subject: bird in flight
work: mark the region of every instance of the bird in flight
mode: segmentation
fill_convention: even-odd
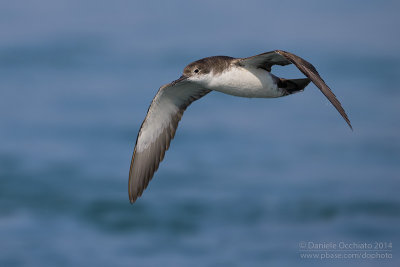
[[[129,198],[131,203],[135,202],[148,185],[164,156],[174,136],[179,122],[186,108],[192,103],[212,91],[217,91],[235,96],[253,98],[273,98],[285,96],[302,91],[312,81],[330,101],[352,130],[350,121],[339,101],[321,77],[313,65],[298,56],[282,50],[275,50],[246,58],[236,58],[224,56],[216,56],[204,58],[189,64],[184,68],[182,76],[178,79],[168,84],[161,86],[151,103],[146,116],[139,131],[131,162],[129,174]],[[283,65],[293,64],[308,78],[296,79],[286,79],[275,76],[270,72],[273,65]]]

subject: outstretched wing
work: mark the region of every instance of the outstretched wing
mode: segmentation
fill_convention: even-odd
[[[210,92],[210,90],[200,88],[188,81],[180,81],[174,82],[161,87],[152,101],[138,134],[135,147],[132,158],[129,175],[129,194],[130,202],[133,203],[142,193],[158,168],[159,164],[163,159],[166,151],[169,147],[171,139],[173,139],[179,122],[186,108],[194,101],[200,98]]]
[[[239,64],[252,66],[259,68],[263,68],[270,71],[272,65],[283,65],[293,64],[318,87],[321,91],[333,105],[341,115],[352,130],[352,127],[350,121],[346,113],[341,104],[334,94],[324,81],[320,76],[318,72],[312,64],[301,58],[291,53],[285,51],[279,50],[268,52],[254,56],[246,58],[239,59]]]

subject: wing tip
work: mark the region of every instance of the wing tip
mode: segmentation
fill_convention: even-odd
[[[129,200],[130,204],[134,204],[138,198],[139,198],[141,194],[139,193],[132,193],[131,189],[131,185],[129,181],[128,190],[129,188],[128,192],[129,190],[128,194],[129,192]]]
[[[354,130],[352,126],[350,121],[347,116],[346,116],[345,120],[348,125],[350,128],[353,133],[354,131]]]
[[[129,201],[132,206],[135,202],[137,198],[136,196],[136,198],[132,196],[129,196]]]
[[[130,204],[134,204],[136,201],[142,194],[144,190],[147,186],[135,188],[139,185],[134,186],[132,183],[133,183],[133,176],[130,172],[128,186],[128,191]]]
[[[351,130],[351,131],[355,131],[354,130],[351,124],[350,119],[349,119],[347,114],[344,109],[340,103],[335,96],[335,100],[337,101],[330,101],[332,100],[328,98],[328,100],[332,103],[334,107],[339,113],[345,121]]]
[[[132,204],[136,201],[137,197],[138,196],[134,196],[131,191],[131,174],[129,177],[128,187],[128,191],[130,204]]]
[[[347,114],[344,109],[341,105],[339,101],[336,99],[337,101],[337,105],[336,103],[334,104],[331,100],[331,102],[333,105],[337,110],[345,121],[351,130],[351,131],[355,131],[354,130],[351,124],[350,119],[349,119]],[[329,97],[328,100],[330,100]]]

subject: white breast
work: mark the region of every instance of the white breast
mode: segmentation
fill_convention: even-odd
[[[208,77],[204,81],[205,85],[210,89],[232,95],[244,97],[264,98],[279,97],[283,94],[281,90],[279,90],[270,73],[265,70],[257,68],[247,68],[234,66],[223,72],[215,75],[211,73],[207,75]]]

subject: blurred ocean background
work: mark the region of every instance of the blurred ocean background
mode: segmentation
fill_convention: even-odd
[[[400,1],[153,1],[45,1],[1,1],[0,9],[0,266],[337,266],[400,266],[400,33]],[[134,205],[129,204],[127,183],[129,166],[137,134],[150,102],[160,86],[179,77],[186,64],[206,56],[219,55],[246,57],[276,49],[283,49],[297,54],[313,63],[341,101],[353,124],[353,132],[314,85],[310,85],[303,93],[278,99],[244,99],[213,92],[195,103],[186,111],[171,147],[149,187]],[[303,242],[393,242],[393,259],[316,260],[300,258],[299,244]],[[289,78],[303,77],[294,66],[273,68],[275,74]]]

